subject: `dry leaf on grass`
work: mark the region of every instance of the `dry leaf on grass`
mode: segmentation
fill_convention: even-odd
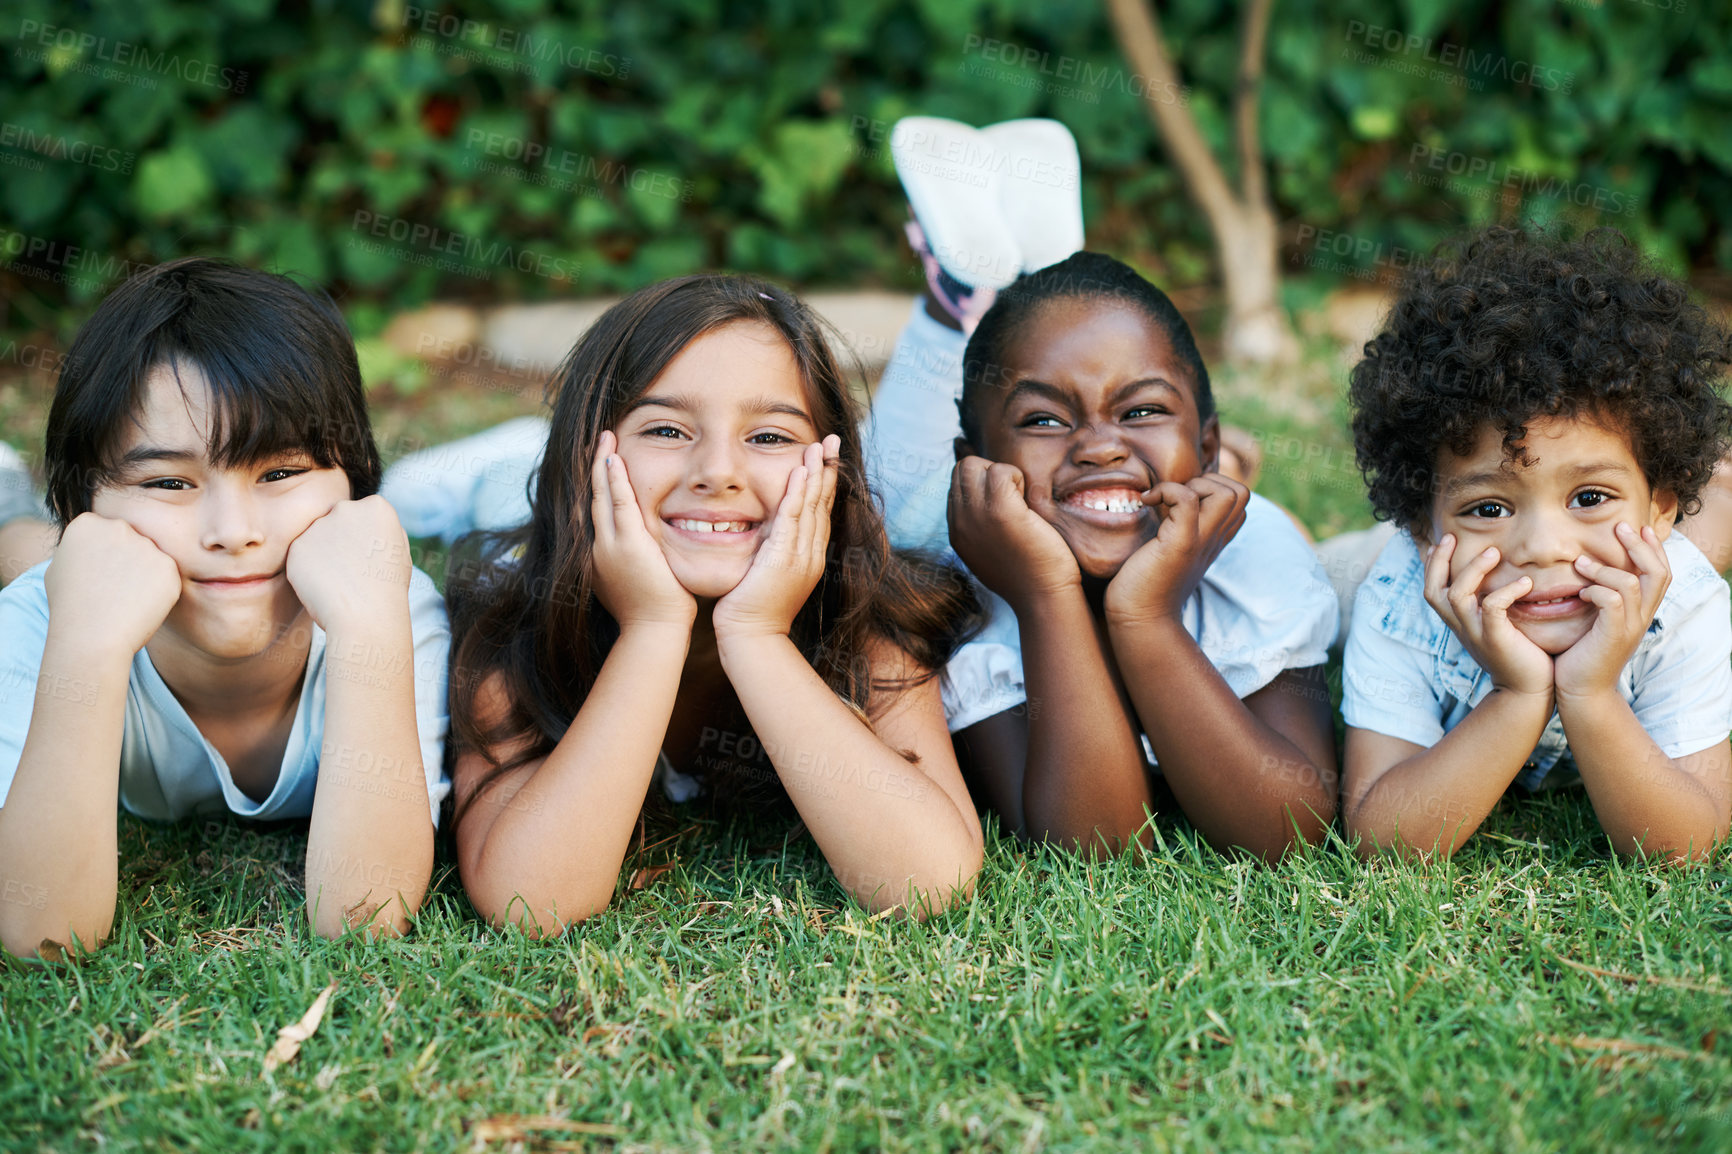
[[[1714,984],[1704,984],[1681,979],[1623,972],[1584,964],[1561,956],[1556,956],[1559,962],[1576,970],[1602,977],[1633,984],[1639,983],[1698,992],[1723,995],[1732,994],[1732,988]]]
[[[663,874],[674,868],[675,863],[670,862],[661,865],[639,868],[633,875],[629,884],[629,890],[634,892],[644,890]]]
[[[476,1149],[489,1142],[529,1140],[533,1131],[555,1131],[610,1136],[617,1136],[623,1133],[622,1128],[613,1125],[573,1121],[546,1115],[520,1115],[512,1114],[493,1116],[465,1124]]]
[[[1711,1060],[1711,1055],[1684,1050],[1674,1047],[1608,1038],[1597,1038],[1579,1034],[1568,1038],[1557,1035],[1541,1036],[1551,1043],[1588,1051],[1605,1052],[1619,1056],[1632,1055],[1647,1055],[1675,1059]]]
[[[263,1063],[263,1073],[269,1075],[280,1065],[293,1059],[298,1053],[302,1044],[313,1036],[321,1024],[328,1002],[336,987],[334,980],[321,992],[301,1019],[297,1022],[279,1029],[277,1039],[266,1054]]]

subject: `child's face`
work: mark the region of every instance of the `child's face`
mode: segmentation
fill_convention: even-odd
[[[797,363],[783,338],[765,325],[736,322],[694,340],[673,359],[647,391],[634,402],[615,427],[620,455],[652,538],[660,545],[676,579],[698,598],[720,598],[744,578],[787,489],[789,475],[801,464],[803,448],[819,438]]]
[[[988,459],[1017,466],[1024,475],[1027,505],[1061,532],[1085,575],[1109,579],[1159,527],[1155,514],[1140,502],[1141,494],[1160,481],[1186,482],[1214,467],[1218,448],[1218,422],[1200,419],[1191,377],[1161,328],[1135,307],[1099,300],[1060,298],[1041,305],[1022,334],[1006,347],[1006,363],[996,374],[1006,387],[982,390],[976,414],[985,444],[973,447]]]
[[[1451,563],[1451,581],[1488,547],[1497,546],[1500,561],[1478,590],[1481,598],[1525,575],[1534,581],[1531,592],[1511,606],[1508,620],[1544,651],[1555,657],[1591,630],[1597,609],[1577,595],[1588,583],[1573,566],[1581,555],[1632,573],[1635,566],[1614,532],[1620,521],[1637,530],[1648,524],[1662,540],[1669,535],[1678,502],[1669,492],[1652,492],[1624,434],[1590,420],[1543,416],[1528,421],[1525,449],[1534,463],[1524,468],[1506,459],[1500,432],[1490,424],[1482,429],[1471,454],[1456,457],[1446,446],[1438,452],[1438,490],[1432,505],[1430,542],[1452,532],[1458,540]]]
[[[167,366],[152,371],[137,421],[129,425],[121,445],[121,467],[116,477],[92,494],[92,512],[126,522],[175,562],[182,578],[182,594],[161,627],[206,655],[223,660],[261,654],[303,611],[284,573],[289,545],[313,522],[351,495],[348,477],[340,468],[318,468],[307,453],[294,451],[239,469],[214,468],[207,456],[212,397],[199,369],[182,365],[179,382]]]

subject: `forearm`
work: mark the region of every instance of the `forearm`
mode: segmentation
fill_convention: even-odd
[[[646,625],[626,629],[614,644],[585,702],[556,747],[519,789],[497,786],[475,799],[474,806],[496,808],[496,817],[463,880],[481,915],[494,924],[514,922],[534,932],[551,933],[603,910],[610,901],[666,735],[691,639],[690,626]]]
[[[1109,668],[1105,643],[1080,589],[1037,606],[1017,607],[1028,708],[1028,754],[1023,780],[1024,827],[1031,837],[1063,841],[1091,851],[1127,849],[1146,824],[1151,794],[1141,746]]]
[[[335,626],[327,637],[325,653],[326,705],[319,775],[308,839],[306,875],[308,912],[317,933],[331,938],[360,925],[375,933],[403,933],[423,899],[432,872],[433,830],[417,724],[414,662],[398,659],[414,650],[407,609],[354,626]]]
[[[1700,858],[1727,833],[1729,800],[1724,784],[1693,775],[1662,751],[1644,729],[1628,703],[1614,689],[1580,699],[1560,694],[1558,708],[1569,745],[1600,824],[1619,853],[1671,857],[1679,859]]]
[[[118,876],[117,813],[124,712],[131,655],[79,643],[51,632],[44,653],[28,735],[15,776],[0,815],[0,921],[0,945],[18,957],[36,956],[43,941],[93,948],[108,936],[115,916]]]
[[[977,821],[921,769],[885,744],[822,680],[787,636],[768,635],[719,639],[722,663],[756,734],[805,823],[842,885],[858,900],[873,910],[909,905],[916,914],[936,913],[969,892],[982,860],[982,840]]]
[[[1447,858],[1476,831],[1520,771],[1551,717],[1551,694],[1525,694],[1497,688],[1436,745],[1388,768],[1365,789],[1351,792],[1344,802],[1348,838],[1359,838],[1362,856],[1393,848],[1407,854],[1433,854]]]
[[[1112,624],[1110,637],[1139,719],[1157,755],[1162,774],[1188,819],[1214,846],[1243,848],[1268,859],[1278,858],[1299,838],[1309,842],[1320,838],[1335,813],[1335,766],[1315,764],[1311,755],[1257,716],[1236,694],[1178,620],[1163,619]]]

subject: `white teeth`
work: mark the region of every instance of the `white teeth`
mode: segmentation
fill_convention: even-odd
[[[1115,513],[1134,513],[1139,511],[1141,507],[1140,502],[1122,499],[1098,499],[1080,502],[1084,507],[1097,511],[1103,511]]]
[[[675,528],[702,533],[725,532],[738,533],[749,531],[753,523],[743,521],[715,522],[699,520],[675,519],[670,522]]]

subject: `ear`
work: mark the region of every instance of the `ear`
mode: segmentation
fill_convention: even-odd
[[[1407,525],[1407,530],[1412,539],[1422,548],[1429,548],[1433,543],[1433,525],[1430,517],[1422,515],[1411,522]]]
[[[969,440],[963,436],[956,436],[953,441],[953,448],[955,460],[959,462],[970,456],[978,456],[978,452]]]
[[[1664,542],[1674,529],[1679,507],[1679,503],[1676,494],[1669,490],[1655,490],[1651,497],[1651,514],[1649,522],[1659,540]]]
[[[1218,471],[1220,454],[1220,422],[1217,414],[1209,417],[1204,423],[1199,435],[1200,459],[1203,473]]]

